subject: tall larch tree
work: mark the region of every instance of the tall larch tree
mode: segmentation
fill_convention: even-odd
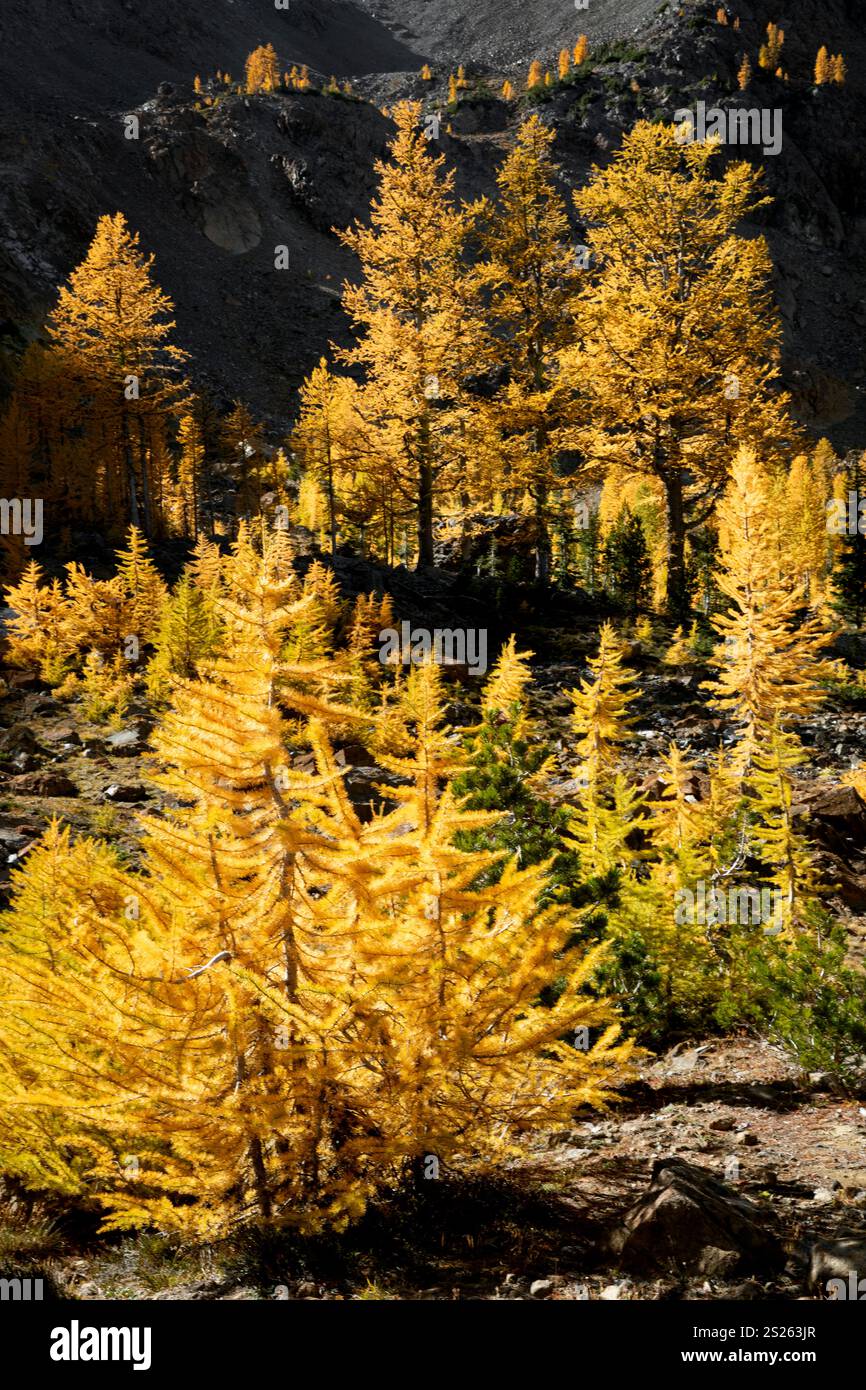
[[[458,424],[460,403],[479,328],[461,259],[467,228],[467,214],[453,205],[453,172],[444,172],[444,157],[434,154],[420,124],[421,104],[406,102],[396,106],[393,115],[398,132],[390,148],[390,160],[376,163],[381,186],[372,206],[369,227],[357,224],[340,238],[359,258],[362,278],[358,284],[344,285],[344,303],[360,341],[342,357],[365,370],[366,386],[360,408],[375,429],[402,496],[416,516],[419,566],[434,564],[433,525],[439,496],[453,481],[465,451]]]
[[[67,378],[73,423],[84,429],[99,476],[99,506],[101,518],[115,523],[124,516],[148,535],[160,524],[152,501],[154,449],[164,436],[168,412],[177,406],[182,383],[180,374],[187,355],[171,341],[173,303],[152,279],[154,257],[141,251],[138,234],[130,231],[122,214],[102,216],[85,260],[73,272],[47,322],[47,336]]]
[[[327,508],[327,527],[331,552],[336,552],[338,534],[338,500],[341,482],[351,466],[353,447],[361,430],[353,408],[354,384],[350,379],[337,377],[329,369],[324,357],[302,385],[300,414],[292,439],[292,446],[307,473],[315,480],[325,497]]]
[[[246,61],[246,77],[245,88],[248,94],[252,94],[262,91],[269,92],[275,90],[280,85],[280,64],[274,47],[271,43],[258,47],[249,54]]]
[[[551,155],[556,133],[534,114],[520,126],[514,146],[497,175],[498,204],[483,202],[478,206],[484,260],[481,275],[489,295],[487,314],[491,335],[491,360],[503,382],[487,413],[493,430],[498,478],[503,461],[509,465],[508,485],[518,493],[527,492],[532,500],[537,523],[536,576],[540,584],[549,581],[551,549],[550,524],[551,496],[558,484],[555,471],[559,431],[571,417],[573,393],[558,371],[557,357],[573,337],[574,327],[567,312],[581,282],[565,206],[557,186],[558,169]]]
[[[712,175],[719,142],[684,142],[678,128],[638,122],[610,163],[574,196],[577,209],[589,225],[586,239],[596,264],[575,304],[580,339],[561,353],[561,370],[575,382],[585,401],[586,417],[565,433],[565,440],[582,453],[588,469],[602,471],[612,459],[629,470],[656,476],[665,488],[669,537],[667,604],[674,614],[683,615],[687,607],[685,552],[687,534],[707,520],[725,483],[731,450],[739,442],[760,442],[764,449],[777,449],[795,433],[786,413],[786,397],[777,391],[780,326],[769,292],[770,257],[763,237],[745,238],[736,231],[743,217],[766,204],[759,191],[760,175],[745,164],[730,164],[719,179]]]

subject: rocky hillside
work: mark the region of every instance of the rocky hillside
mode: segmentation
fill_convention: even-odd
[[[745,104],[782,109],[785,141],[777,158],[740,146],[734,154],[763,161],[774,204],[764,218],[777,266],[776,291],[786,327],[784,370],[802,420],[841,449],[863,443],[866,388],[861,346],[866,320],[866,178],[861,153],[866,124],[866,45],[854,0],[790,0],[782,16],[772,4],[737,2],[740,30],[715,22],[716,4],[654,7],[641,0],[594,0],[585,12],[558,5],[362,0],[352,3],[293,1],[287,12],[240,0],[174,6],[105,0],[86,4],[37,0],[26,13],[6,9],[0,25],[0,387],[53,301],[56,286],[83,255],[100,213],[121,209],[156,256],[157,276],[177,304],[178,338],[192,353],[197,372],[224,402],[237,395],[281,425],[292,413],[297,385],[331,340],[345,341],[348,329],[339,301],[339,283],[354,267],[331,230],[365,214],[374,185],[373,162],[384,150],[392,127],[378,108],[406,95],[423,98],[432,112],[445,105],[448,66],[461,58],[469,64],[469,85],[441,143],[465,197],[490,191],[498,162],[524,107],[497,98],[501,79],[587,30],[596,56],[583,80],[553,91],[541,109],[557,129],[565,192],[582,181],[636,119],[669,117],[684,104],[738,100],[736,75],[743,51],[755,59],[768,18],[784,22],[786,84],[758,71]],[[246,51],[270,39],[285,63],[308,62],[316,73],[353,77],[357,100],[307,93],[223,98],[218,106],[196,109],[191,79],[225,67],[239,75]],[[812,86],[814,54],[822,41],[846,56],[850,76],[845,88]],[[290,247],[290,270],[274,272],[274,246]],[[123,116],[140,118],[140,139],[125,140]],[[424,56],[434,62],[433,82],[424,84],[417,75]],[[214,332],[212,302],[220,303],[219,332]]]

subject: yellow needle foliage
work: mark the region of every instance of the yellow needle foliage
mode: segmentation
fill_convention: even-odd
[[[625,738],[635,719],[628,716],[628,707],[638,693],[631,688],[636,674],[625,665],[625,644],[617,635],[611,623],[607,620],[600,629],[598,653],[587,661],[594,678],[583,680],[578,688],[570,692],[573,705],[572,725],[579,739],[576,750],[590,782],[609,772],[616,766],[619,745]]]
[[[246,91],[251,94],[263,91],[274,91],[280,85],[280,64],[274,47],[271,43],[257,47],[247,56],[245,68]]]
[[[584,417],[563,432],[563,443],[580,450],[591,467],[601,469],[613,461],[633,472],[656,477],[664,486],[669,528],[668,605],[681,614],[685,605],[685,542],[687,533],[706,518],[725,481],[732,445],[744,441],[771,449],[788,440],[792,428],[786,416],[786,397],[774,391],[781,329],[768,292],[771,263],[767,243],[760,237],[745,239],[737,232],[742,219],[764,205],[758,173],[745,163],[728,164],[720,178],[714,175],[719,141],[684,140],[678,128],[639,122],[624,138],[621,148],[575,197],[576,209],[589,227],[586,240],[598,268],[573,306],[581,337],[560,352],[561,371],[586,394]]]
[[[712,659],[720,674],[705,686],[713,692],[718,708],[730,711],[742,730],[744,757],[760,731],[771,727],[777,719],[787,720],[805,715],[825,698],[817,682],[828,668],[819,655],[830,638],[817,618],[801,616],[804,599],[801,589],[792,589],[781,582],[773,561],[771,487],[767,476],[751,449],[741,448],[732,464],[729,486],[718,507],[723,565],[715,580],[730,603],[728,611],[711,619],[721,641]]]
[[[567,307],[577,293],[584,273],[578,267],[566,208],[557,184],[559,169],[553,157],[554,132],[534,114],[520,125],[514,146],[497,173],[498,205],[484,200],[477,205],[482,247],[486,255],[480,276],[489,293],[486,314],[491,334],[490,360],[506,384],[487,410],[486,448],[492,453],[487,472],[501,487],[504,463],[509,488],[530,495],[537,522],[537,579],[546,581],[550,567],[550,495],[556,486],[557,433],[571,410],[572,384],[556,372],[557,355],[574,333]]]
[[[400,102],[393,111],[397,132],[390,148],[391,160],[376,162],[381,188],[371,208],[370,226],[357,225],[340,238],[359,258],[363,275],[360,284],[344,286],[343,301],[360,339],[357,346],[341,356],[364,369],[367,378],[359,406],[376,439],[377,467],[384,466],[394,478],[395,488],[417,517],[419,563],[433,564],[433,518],[438,495],[458,481],[466,453],[459,424],[459,407],[465,379],[478,365],[479,322],[472,311],[472,279],[462,268],[461,255],[470,220],[466,210],[455,206],[453,196],[454,172],[444,170],[444,156],[434,154],[422,128],[420,103]]]
[[[227,650],[197,681],[180,681],[153,742],[167,809],[145,820],[141,872],[124,871],[100,847],[75,845],[55,826],[16,877],[13,904],[0,933],[0,1155],[26,1182],[93,1193],[107,1211],[106,1227],[154,1226],[209,1238],[251,1221],[292,1224],[307,1232],[353,1221],[374,1191],[399,1180],[413,1159],[499,1162],[523,1130],[569,1125],[577,1104],[603,1104],[628,1067],[631,1045],[620,1043],[610,1006],[585,988],[600,964],[598,950],[573,960],[573,924],[561,909],[539,909],[546,873],[507,865],[496,885],[474,886],[492,855],[455,849],[455,832],[489,822],[488,814],[460,810],[448,787],[455,770],[455,745],[444,720],[437,667],[414,670],[402,690],[391,754],[383,756],[391,805],[361,823],[339,774],[327,729],[358,716],[320,696],[323,662],[294,667],[284,656],[286,636],[312,600],[299,590],[285,536],[267,537],[256,567],[246,537],[230,561],[232,581],[220,604]],[[314,768],[293,768],[287,745],[289,718],[304,719]],[[538,997],[563,972],[568,982],[554,1005],[542,1008]],[[571,1045],[577,1028],[591,1031],[592,1047]]]
[[[187,354],[171,342],[173,304],[152,279],[154,257],[141,251],[138,235],[130,231],[122,214],[101,216],[86,258],[72,273],[48,319],[47,334],[54,354],[67,378],[67,426],[85,427],[92,456],[86,463],[91,497],[90,512],[115,524],[124,515],[150,534],[160,523],[158,500],[160,447],[169,408],[177,403],[181,385],[179,374]]]

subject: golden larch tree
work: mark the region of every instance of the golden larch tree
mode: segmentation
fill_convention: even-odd
[[[369,226],[358,225],[340,235],[343,243],[357,255],[361,269],[361,282],[344,286],[343,301],[359,339],[356,347],[340,355],[346,362],[363,368],[366,378],[358,408],[378,438],[380,456],[387,461],[404,501],[414,512],[417,528],[419,565],[433,565],[433,524],[440,493],[452,483],[466,452],[460,430],[455,427],[465,380],[476,367],[480,324],[474,305],[472,282],[463,269],[462,254],[468,226],[468,213],[454,205],[453,171],[445,172],[443,155],[435,155],[420,125],[421,104],[404,102],[393,110],[397,129],[389,162],[376,162],[380,186],[372,206]]]
[[[729,165],[719,179],[712,175],[719,142],[685,141],[677,128],[640,122],[628,133],[611,163],[574,196],[576,207],[589,226],[586,238],[598,268],[585,276],[586,290],[574,301],[580,339],[560,352],[560,371],[579,386],[587,414],[563,434],[563,444],[580,449],[589,469],[601,470],[613,459],[630,471],[656,477],[664,486],[668,527],[667,604],[677,617],[687,609],[685,553],[687,535],[707,518],[725,482],[733,442],[758,442],[779,452],[796,434],[778,385],[781,326],[768,289],[772,263],[763,237],[745,238],[737,230],[743,218],[764,205],[759,174],[743,163]],[[635,216],[642,232],[634,234]]]
[[[498,199],[495,206],[483,201],[478,207],[484,261],[481,274],[488,291],[486,317],[492,334],[491,361],[504,383],[486,412],[494,461],[491,471],[502,487],[502,463],[507,463],[509,488],[530,496],[537,523],[536,576],[542,584],[549,579],[551,554],[550,523],[551,495],[556,485],[554,465],[558,450],[558,431],[570,417],[574,397],[557,370],[557,355],[571,340],[574,330],[567,308],[578,291],[583,273],[576,258],[567,212],[557,184],[558,167],[553,158],[554,131],[534,115],[520,125],[514,146],[497,174]]]
[[[742,757],[748,760],[755,745],[776,722],[793,720],[816,708],[825,697],[818,681],[828,672],[821,653],[830,636],[817,618],[802,618],[803,592],[785,585],[775,566],[770,534],[772,506],[769,480],[750,449],[742,447],[732,463],[729,485],[718,507],[723,562],[715,581],[730,605],[712,620],[721,641],[712,660],[720,674],[708,684],[717,706],[729,713],[740,727]]]
[[[284,659],[284,637],[304,606],[285,537],[266,537],[260,559],[243,536],[235,549],[225,615],[227,647],[202,681],[180,681],[154,742],[173,809],[146,819],[141,871],[125,870],[99,846],[75,846],[55,829],[16,878],[13,904],[0,933],[0,1154],[25,1181],[96,1194],[110,1230],[148,1226],[209,1239],[250,1224],[338,1230],[360,1215],[371,1193],[398,1182],[418,1159],[500,1164],[522,1130],[570,1127],[576,1105],[604,1105],[628,1070],[631,1047],[618,1041],[615,1015],[589,986],[603,953],[577,951],[569,913],[541,906],[545,871],[507,865],[496,883],[479,890],[477,878],[495,855],[455,848],[456,832],[489,823],[489,814],[460,810],[450,787],[457,753],[443,716],[438,671],[433,665],[414,671],[405,685],[386,766],[394,809],[359,821],[326,734],[333,721],[358,718],[315,693],[326,662],[304,671]],[[289,716],[302,718],[315,766],[307,772],[288,765]],[[571,1046],[574,1030],[586,1030],[591,1046]]]
[[[125,517],[149,534],[158,524],[152,501],[155,445],[164,436],[168,411],[178,404],[185,353],[171,341],[173,303],[152,279],[154,257],[141,251],[138,235],[130,231],[121,213],[101,217],[85,260],[73,272],[47,322],[47,336],[67,378],[73,421],[84,429],[99,472],[99,515],[114,522]]]

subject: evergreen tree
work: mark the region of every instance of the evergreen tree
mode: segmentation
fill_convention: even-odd
[[[197,675],[202,662],[213,657],[218,647],[220,630],[214,600],[209,593],[197,587],[191,574],[186,572],[181,577],[173,593],[163,602],[153,643],[154,653],[147,667],[147,688],[153,699],[162,700],[169,696],[174,678],[189,680]]]
[[[528,652],[518,652],[513,637],[506,644],[486,684],[482,698],[480,723],[463,736],[467,762],[454,780],[453,791],[468,809],[495,813],[497,822],[458,837],[457,844],[464,849],[488,848],[508,851],[523,866],[539,864],[558,854],[557,877],[561,879],[567,874],[567,865],[561,853],[561,843],[568,824],[568,813],[550,802],[543,794],[545,778],[550,772],[552,755],[529,716],[527,690],[531,677]],[[492,872],[498,878],[503,867],[497,864]]]
[[[639,517],[626,505],[622,509],[617,520],[604,542],[602,565],[606,588],[611,595],[626,604],[630,612],[646,605],[651,599],[652,570],[644,528]]]

